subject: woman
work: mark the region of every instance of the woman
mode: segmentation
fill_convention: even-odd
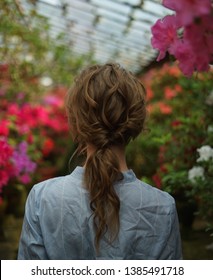
[[[73,141],[78,143],[78,154],[86,153],[86,159],[83,167],[78,166],[70,175],[51,179],[35,185],[28,196],[18,255],[18,259],[182,259],[178,221],[174,199],[168,194],[137,179],[133,171],[128,168],[125,157],[125,146],[143,131],[146,117],[145,90],[141,82],[118,65],[109,63],[103,66],[99,65],[92,66],[83,71],[77,78],[67,97],[67,114]]]

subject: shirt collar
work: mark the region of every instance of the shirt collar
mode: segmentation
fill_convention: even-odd
[[[135,174],[132,169],[130,169],[124,172],[122,172],[123,176],[123,180],[116,182],[116,184],[119,184],[130,183],[136,180],[137,179]],[[84,175],[84,172],[85,168],[80,166],[78,166],[72,171],[71,175],[77,179],[82,180]]]

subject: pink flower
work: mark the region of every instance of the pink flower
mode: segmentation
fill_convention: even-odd
[[[209,68],[209,63],[212,58],[213,48],[212,50],[213,38],[212,40],[213,35],[211,29],[213,25],[213,16],[204,16],[200,18],[199,23],[189,25],[186,27],[183,36],[183,38],[178,40],[174,41],[170,47],[170,53],[175,56],[175,57],[179,62],[179,66],[181,70],[186,76],[190,77],[194,71],[207,71]],[[210,30],[210,32],[207,31]]]
[[[44,103],[48,105],[58,107],[62,107],[63,105],[63,99],[53,95],[49,95],[45,97],[44,98]]]
[[[30,181],[30,174],[34,172],[37,166],[35,162],[31,161],[31,160],[27,153],[28,145],[27,143],[23,141],[17,146],[13,154],[12,159],[15,169],[15,175],[21,183],[29,183]]]
[[[176,40],[178,41],[174,42],[172,46],[171,45],[170,53],[174,55],[179,62],[179,66],[184,75],[190,77],[195,69],[196,62],[195,64],[195,55],[192,49],[192,47],[190,43],[186,40]]]
[[[13,151],[12,147],[7,143],[7,139],[6,138],[2,138],[1,140],[0,138],[0,194],[2,191],[3,186],[5,186],[14,175],[14,169],[12,164],[10,161]]]
[[[31,179],[29,175],[25,173],[26,174],[21,175],[19,178],[20,182],[24,184],[26,184],[30,183]]]
[[[206,45],[208,49],[211,54],[213,53],[213,12],[209,15],[204,16],[200,19],[202,20],[202,25],[203,25],[205,29],[205,33],[204,33],[205,35]]]
[[[192,23],[193,22],[195,18],[200,17],[200,16],[210,14],[211,10],[211,0],[163,0],[163,2],[162,2],[165,7],[175,11],[177,16],[178,23],[181,25],[185,26]]]
[[[153,37],[152,36],[151,41],[153,48],[158,49],[160,52],[158,56],[157,61],[158,61],[164,58],[167,50],[169,49],[171,44],[175,41],[177,40],[177,28],[178,28],[175,15],[168,15],[161,19],[157,20],[157,22],[153,25],[151,29]]]
[[[196,24],[192,24],[186,27],[185,29],[184,36],[184,40],[188,40],[190,42],[195,58],[196,69],[194,70],[203,71],[207,71],[209,68],[209,62],[211,61],[213,53],[213,15],[209,15],[211,16],[202,16]]]
[[[0,170],[0,194],[2,191],[3,186],[7,185],[8,181],[9,181],[10,177],[7,171],[8,170]]]
[[[17,104],[13,103],[11,103],[10,105],[9,103],[8,110],[8,115],[15,115],[16,116],[19,112],[19,106]]]
[[[17,176],[18,175],[22,173],[31,173],[35,171],[36,167],[36,163],[35,163],[32,161],[31,160],[27,153],[28,148],[28,144],[24,141],[18,145],[13,153],[12,159],[16,167]]]
[[[0,135],[7,136],[8,136],[9,132],[9,127],[8,129],[9,122],[7,120],[4,120],[0,121]]]
[[[1,139],[0,140],[0,167],[1,165],[3,166],[7,163],[9,158],[12,156],[13,150],[11,146],[7,143],[7,139],[5,138]]]

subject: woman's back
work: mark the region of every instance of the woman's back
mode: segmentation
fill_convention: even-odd
[[[123,179],[114,184],[115,190],[120,200],[120,229],[117,237],[112,243],[108,242],[107,231],[100,242],[99,254],[97,252],[94,243],[95,233],[94,229],[92,212],[90,206],[89,194],[84,184],[84,168],[78,166],[70,175],[56,178],[45,181],[35,186],[30,193],[26,206],[25,225],[26,230],[23,230],[19,248],[19,259],[182,259],[181,248],[177,216],[174,200],[171,196],[138,180],[131,169],[123,173]]]

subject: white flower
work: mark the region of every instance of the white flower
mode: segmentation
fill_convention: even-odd
[[[40,79],[40,84],[46,87],[51,86],[53,82],[53,80],[49,77],[45,76]]]
[[[205,146],[200,147],[202,148],[197,149],[198,152],[200,157],[196,160],[198,161],[196,162],[207,161],[212,158],[213,158],[213,150],[209,145],[205,145]]]
[[[14,36],[10,37],[10,43],[12,44],[16,44],[20,43],[20,38],[17,36]]]
[[[33,56],[31,54],[27,54],[26,56],[25,54],[24,60],[27,62],[32,62],[33,60]]]
[[[207,95],[206,101],[205,101],[207,105],[211,105],[209,106],[213,105],[213,90],[212,90],[209,95],[208,97]]]
[[[196,181],[196,178],[200,178],[204,179],[204,168],[199,166],[196,166],[194,167],[188,171],[188,179],[193,183],[197,182]]]
[[[209,125],[207,129],[207,131],[209,134],[213,132],[213,125]]]

